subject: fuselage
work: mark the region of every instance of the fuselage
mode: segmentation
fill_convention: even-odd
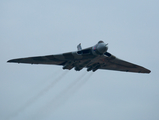
[[[108,49],[107,43],[106,45],[103,41],[99,41],[96,45],[92,47],[92,53],[95,55],[103,55]]]
[[[77,70],[78,71],[82,69],[92,63],[93,60],[95,60],[95,58],[99,56],[104,55],[104,54],[108,49],[107,43],[106,45],[103,41],[99,41],[96,45],[93,46],[79,51],[73,52],[71,53],[75,56],[76,60],[73,62],[71,62],[69,61],[64,64],[63,69],[69,69],[69,70],[73,68],[74,66],[75,70]],[[97,65],[93,65],[95,66],[94,70],[99,67],[98,63]],[[79,61],[82,60],[85,59],[85,61],[86,62],[82,63]],[[87,71],[89,71],[93,69],[94,68],[88,68]],[[89,59],[88,61],[87,58],[89,58]],[[91,57],[92,60],[90,60]]]

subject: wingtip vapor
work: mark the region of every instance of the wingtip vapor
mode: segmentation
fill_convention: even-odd
[[[83,50],[80,43],[77,47],[77,49],[78,51],[71,52],[53,55],[39,56],[23,58],[13,59],[7,61],[7,62],[12,63],[18,63],[37,64],[42,64],[55,65],[59,65],[63,66],[63,69],[67,69],[70,70],[73,68],[77,71],[79,71],[84,68],[87,68],[87,71],[92,71],[94,72],[99,69],[110,70],[122,71],[127,72],[144,73],[148,73],[152,72],[148,69],[138,65],[125,61],[115,57],[115,56],[108,52],[107,53],[108,48],[108,44],[106,44],[102,41],[99,41],[97,44],[91,47],[84,49]]]

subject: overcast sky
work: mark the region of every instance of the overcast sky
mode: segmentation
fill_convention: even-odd
[[[159,54],[159,0],[134,0],[130,1],[124,0],[113,0],[109,1],[103,0],[67,0],[67,2],[63,0],[35,0],[21,0],[11,1],[1,0],[0,3],[0,87],[0,119],[3,120],[151,120],[159,120],[159,114]],[[34,56],[38,56],[55,54],[77,50],[77,46],[80,42],[83,48],[89,47],[95,45],[100,39],[109,45],[108,51],[119,58],[142,66],[151,70],[150,74],[129,73],[114,71],[102,70],[98,70],[94,73],[87,73],[85,68],[79,72],[73,70],[69,71],[63,71],[61,66],[45,65],[16,64],[6,63],[8,59]]]

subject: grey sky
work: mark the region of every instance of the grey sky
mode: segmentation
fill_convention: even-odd
[[[158,73],[159,66],[158,62],[159,58],[158,52],[159,36],[158,37],[159,29],[159,0],[135,0],[131,1],[123,0],[119,1],[115,0],[110,1],[100,0],[80,0],[82,1],[70,0],[65,1],[59,0],[34,1],[30,0],[24,1],[19,0],[15,1],[10,1],[0,0],[0,7],[0,65],[1,66],[0,73],[0,119],[3,120],[10,116],[10,120],[29,120],[27,119],[50,120],[54,119],[57,120],[98,120],[96,119],[105,120],[105,119],[112,120],[159,120],[158,110],[159,112],[159,71]],[[149,74],[138,74],[104,70],[99,70],[91,75],[88,81],[77,84],[70,90],[61,95],[56,101],[52,101],[64,90],[77,79],[82,82],[86,80],[91,73],[87,73],[81,80],[80,76],[85,74],[86,68],[79,72],[72,70],[66,73],[66,75],[54,86],[20,112],[18,110],[37,95],[65,72],[59,66],[38,65],[14,64],[5,63],[7,60],[15,58],[32,56],[56,54],[71,51],[75,51],[78,44],[81,43],[83,48],[89,47],[97,43],[99,40],[103,40],[105,43],[109,43],[109,47],[108,51],[119,58],[145,67],[153,71]],[[19,113],[12,117],[12,115],[17,112]],[[54,109],[56,105],[57,109]]]

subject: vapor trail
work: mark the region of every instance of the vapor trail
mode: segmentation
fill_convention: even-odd
[[[80,89],[90,78],[93,74],[93,72],[87,74],[89,75],[87,76],[81,81],[80,81],[79,85],[78,83],[76,87],[73,88],[75,89],[72,89],[72,95]]]
[[[61,69],[57,70],[52,73],[50,73],[52,74],[46,77],[39,80],[42,82],[38,83],[39,84],[33,87],[28,89],[30,90],[26,91],[28,92],[22,94],[21,96],[25,95],[23,94],[27,95],[31,92],[35,90],[35,89],[39,89],[39,86],[46,84],[48,81],[50,84],[50,80],[53,81],[51,80],[54,76],[54,78],[61,73],[60,71],[62,70]]]
[[[20,112],[22,112],[36,101],[48,91],[59,81],[68,73],[68,71],[64,71],[61,75],[52,82],[49,86],[45,87],[46,88],[41,91],[35,96],[31,99],[25,104],[14,113],[12,115],[8,116],[9,117],[5,119],[8,120],[12,118],[17,116]]]
[[[85,73],[84,76],[82,76],[83,77],[79,79],[81,80],[76,81],[68,86],[63,92],[64,93],[63,96],[66,95],[67,95],[68,98],[70,98],[70,96],[71,96],[81,88],[89,79],[93,74],[92,72],[90,73],[87,74],[87,76]],[[85,74],[86,76],[85,78]],[[62,95],[61,94],[61,96],[62,96]]]
[[[71,89],[73,88],[75,84],[76,84],[85,76],[87,72],[85,72],[82,74],[74,81],[62,91],[54,98],[48,103],[47,104],[47,105],[42,108],[41,109],[41,110],[37,112],[38,116],[40,113],[46,114],[49,114],[50,112],[54,112],[58,107],[68,99],[67,94],[70,90]]]
[[[93,73],[92,73],[82,81],[82,84],[80,80],[82,80],[85,76],[87,72],[86,72],[82,74],[78,77],[78,78],[67,87],[57,95],[54,99],[51,100],[51,102],[49,102],[46,106],[41,109],[42,110],[37,113],[39,114],[41,113],[46,114],[50,114],[48,113],[53,112],[59,108],[60,106],[61,105],[67,101],[73,94],[74,93],[78,90],[79,90],[80,87],[90,78]]]
[[[60,71],[62,70],[60,69],[57,70],[52,73],[50,73],[52,74],[47,77],[42,79],[41,85],[42,84],[44,84],[45,83],[54,77],[56,77],[56,76],[60,74],[58,73],[62,73]]]
[[[82,80],[77,82],[76,84],[73,85],[72,83],[72,86],[69,88],[68,89],[67,88],[65,89],[66,91],[65,94],[63,94],[63,96],[62,96],[64,99],[61,99],[62,100],[60,104],[61,104],[67,101],[71,97],[89,80],[90,77],[94,74],[91,72],[91,73],[89,73],[86,75],[86,77],[84,77]],[[67,90],[66,89],[67,89]]]

